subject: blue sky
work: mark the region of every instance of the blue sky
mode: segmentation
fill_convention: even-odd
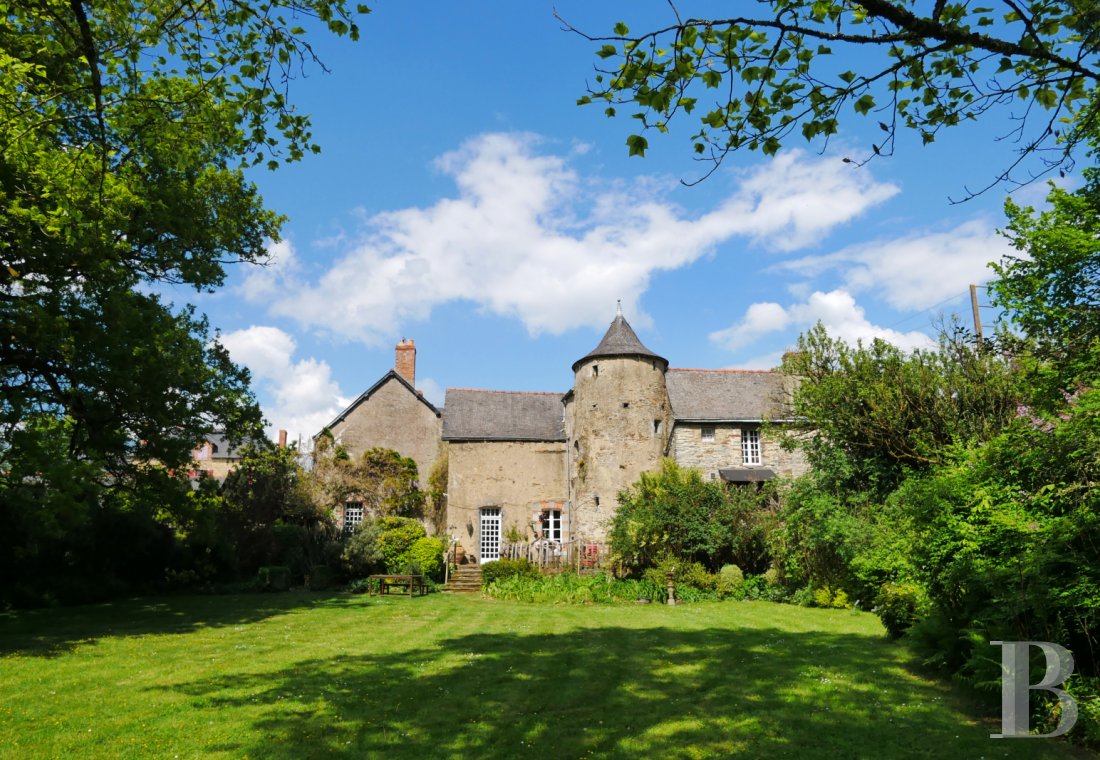
[[[644,343],[677,367],[768,368],[817,320],[845,339],[884,337],[907,347],[926,345],[943,315],[969,315],[968,285],[989,279],[987,264],[1009,250],[997,233],[1005,191],[997,188],[961,205],[948,200],[985,183],[1011,160],[1011,146],[992,140],[1001,124],[993,120],[948,131],[926,148],[915,135],[901,134],[896,155],[856,168],[840,159],[861,156],[875,137],[877,119],[851,115],[828,148],[796,139],[775,159],[747,153],[734,156],[710,179],[692,188],[679,183],[701,174],[691,157],[688,121],[652,141],[646,159],[627,157],[628,118],[606,119],[598,106],[575,106],[593,72],[595,46],[561,29],[553,8],[577,27],[605,33],[620,19],[639,29],[648,21],[668,22],[666,3],[538,2],[378,3],[363,23],[360,43],[318,36],[314,41],[331,74],[312,69],[292,84],[291,100],[311,117],[323,153],[277,171],[252,174],[269,206],[290,217],[268,268],[235,269],[225,289],[197,299],[236,360],[248,367],[270,425],[307,438],[393,366],[393,345],[406,336],[418,346],[417,385],[438,404],[446,387],[565,391],[572,387],[570,364],[595,346],[613,317],[617,299]],[[1045,192],[1041,184],[1021,190],[1022,201],[1036,203]]]

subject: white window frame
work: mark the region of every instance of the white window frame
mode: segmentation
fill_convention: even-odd
[[[742,463],[746,465],[758,465],[762,464],[760,433],[759,429],[747,428],[742,428],[741,433]]]
[[[502,540],[503,511],[501,507],[482,507],[479,511],[479,563],[485,564],[499,559]]]
[[[541,515],[542,534],[541,538],[545,541],[553,541],[560,542],[563,540],[562,527],[562,511],[558,509],[549,509],[543,511]]]
[[[343,525],[343,529],[345,533],[352,533],[365,519],[365,509],[362,502],[348,502],[344,504]]]
[[[715,439],[716,428],[712,426],[701,427],[700,438],[703,441],[713,442]]]

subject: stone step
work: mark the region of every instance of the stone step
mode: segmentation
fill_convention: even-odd
[[[481,591],[482,578],[481,567],[477,565],[459,565],[451,575],[445,587],[446,591],[461,593],[475,593]]]

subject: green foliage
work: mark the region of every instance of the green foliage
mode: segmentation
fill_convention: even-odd
[[[655,566],[663,557],[672,557],[687,563],[697,562],[715,570],[730,561],[744,567],[767,567],[767,556],[763,544],[763,533],[759,521],[770,499],[770,492],[736,489],[728,491],[719,481],[705,481],[697,470],[682,468],[670,459],[665,459],[659,472],[642,474],[638,482],[619,494],[619,507],[613,519],[609,533],[609,542],[614,556],[627,570],[638,571]]]
[[[220,527],[234,544],[238,573],[246,578],[260,566],[277,562],[290,565],[296,581],[305,577],[314,565],[327,562],[326,549],[335,536],[335,526],[330,511],[312,501],[305,483],[305,477],[292,449],[275,448],[268,444],[246,446],[236,469],[226,477],[222,491],[224,506],[219,515]]]
[[[443,557],[445,546],[439,538],[425,536],[415,541],[409,549],[409,561],[411,566],[419,568],[419,572],[429,579],[438,581],[443,579]]]
[[[926,470],[946,460],[951,446],[982,442],[998,432],[1014,414],[1020,396],[1010,364],[994,354],[975,349],[961,332],[942,336],[937,349],[907,352],[880,339],[853,346],[828,335],[820,323],[799,338],[798,350],[785,356],[784,370],[803,378],[793,398],[793,411],[814,434],[791,437],[787,444],[804,449],[818,476],[833,481],[827,485],[849,491],[866,491],[880,496],[890,492],[912,470]]]
[[[893,638],[899,638],[917,619],[923,603],[923,593],[918,585],[911,583],[884,583],[875,599],[874,611],[882,621],[889,635]]]
[[[386,569],[388,573],[402,573],[406,571],[411,561],[411,551],[414,544],[420,539],[426,536],[426,532],[420,522],[414,519],[402,517],[382,517],[377,520],[378,525],[381,529],[381,535],[379,539],[379,547],[383,556]]]
[[[285,21],[291,14],[317,15],[335,35],[358,35],[344,0],[209,3],[187,8],[138,0],[47,2],[4,2],[0,47],[0,324],[0,530],[0,556],[25,557],[16,568],[1,561],[0,587],[38,589],[65,575],[93,585],[127,587],[141,575],[121,566],[146,549],[115,551],[112,542],[86,548],[87,528],[99,521],[123,521],[132,528],[181,534],[173,513],[182,505],[184,489],[159,469],[185,469],[196,443],[217,428],[239,439],[260,434],[260,414],[248,389],[249,373],[233,364],[204,317],[159,295],[169,286],[209,293],[224,282],[228,264],[261,262],[284,220],[264,206],[242,166],[294,160],[314,149],[308,117],[296,112],[287,99],[289,78],[315,57],[302,32]],[[155,541],[161,567],[143,577],[158,580],[180,558]],[[36,563],[52,554],[57,571],[32,577]],[[210,548],[216,543],[205,537],[182,551]],[[105,509],[133,511],[109,516]]]
[[[632,32],[620,21],[610,37],[584,37],[598,44],[595,82],[577,104],[601,103],[608,118],[619,114],[618,105],[648,132],[666,133],[675,120],[695,121],[698,129],[690,138],[696,155],[717,165],[731,152],[746,149],[773,155],[796,134],[808,141],[828,141],[853,114],[877,119],[883,138],[865,149],[868,157],[892,153],[898,128],[914,130],[926,145],[942,130],[1003,107],[1014,108],[1023,155],[1041,153],[1044,169],[1066,162],[1097,124],[1096,85],[1100,78],[1100,43],[1092,33],[1096,19],[1089,6],[1069,1],[1015,4],[1009,14],[967,4],[920,6],[898,0],[852,3],[817,0],[769,0],[757,6],[762,12],[731,18],[709,18],[678,12],[650,30]],[[627,137],[629,155],[643,155],[648,143],[642,133]],[[859,65],[855,72],[833,63],[833,52],[848,52]],[[1008,179],[1021,160],[1016,159],[1000,179]],[[1070,122],[1070,129],[1055,129],[1060,121]]]
[[[256,580],[257,589],[261,591],[288,591],[290,586],[291,572],[290,567],[282,566],[265,566],[258,569]]]
[[[341,555],[341,566],[345,576],[352,579],[357,579],[380,572],[385,566],[385,558],[381,546],[382,528],[376,521],[363,521],[345,541]]]
[[[369,515],[382,516],[419,517],[424,512],[425,494],[420,489],[418,470],[415,461],[391,449],[373,448],[365,451],[359,459],[353,460],[342,447],[336,446],[330,435],[320,435],[313,453],[314,463],[311,484],[314,500],[332,505],[343,504],[350,500],[361,502]]]
[[[515,577],[531,579],[536,579],[540,577],[540,573],[538,567],[526,559],[501,559],[496,561],[484,564],[481,568],[483,586],[487,588],[496,582]]]
[[[1060,390],[1070,390],[1078,379],[1095,378],[1097,373],[1097,347],[1100,343],[1100,168],[1085,169],[1085,186],[1073,193],[1052,185],[1047,197],[1048,209],[1038,212],[1006,200],[1005,209],[1009,222],[1005,235],[1021,253],[1017,256],[1008,256],[993,266],[998,276],[990,288],[993,304],[1007,310],[1007,318],[1026,335],[1031,350],[1036,356],[1052,365]]]
[[[486,593],[494,598],[516,601],[556,604],[616,604],[636,602],[642,598],[655,602],[665,601],[664,588],[646,580],[616,579],[605,573],[581,576],[572,571],[558,574],[542,576],[537,573],[533,576],[523,573],[512,574],[492,582],[486,588]]]
[[[727,565],[722,567],[719,573],[716,588],[720,598],[726,598],[734,596],[741,588],[744,582],[744,576],[740,568],[735,565]]]

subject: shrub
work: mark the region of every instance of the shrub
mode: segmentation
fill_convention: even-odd
[[[565,604],[620,603],[634,603],[641,599],[659,602],[666,600],[663,589],[646,580],[628,579],[616,579],[605,573],[581,576],[571,571],[549,576],[516,574],[492,582],[487,588],[487,593],[492,597],[514,601]]]
[[[482,585],[487,588],[494,583],[516,576],[523,578],[538,579],[540,575],[538,568],[526,559],[502,559],[482,565]]]
[[[899,638],[916,620],[923,601],[923,596],[920,588],[912,583],[884,583],[875,600],[875,611],[891,638]]]
[[[812,591],[813,606],[828,608],[846,609],[850,607],[849,599],[847,593],[841,589],[836,589],[826,586]]]
[[[410,551],[417,540],[426,536],[426,532],[420,522],[412,518],[394,517],[383,517],[378,519],[377,523],[381,529],[379,544],[387,572],[398,573],[406,569],[411,562]]]
[[[285,566],[267,566],[259,568],[257,575],[257,586],[260,591],[285,591],[289,589],[290,583],[290,569]]]
[[[411,565],[418,566],[419,572],[429,579],[437,580],[442,578],[444,545],[440,539],[426,536],[414,542],[408,553]]]
[[[718,581],[716,590],[721,598],[726,598],[734,596],[744,583],[744,576],[740,568],[735,565],[727,565],[722,567],[719,573]]]
[[[381,546],[382,530],[381,526],[374,522],[364,522],[359,525],[346,542],[340,557],[340,564],[346,576],[353,579],[360,578],[377,572],[385,567],[385,558]]]
[[[718,576],[707,572],[701,563],[695,562],[683,562],[671,557],[667,557],[655,567],[651,567],[644,572],[643,578],[663,588],[667,587],[669,570],[673,573],[673,579],[677,589],[685,587],[703,591],[714,591],[718,584]]]
[[[325,590],[330,588],[336,583],[337,575],[336,571],[332,567],[325,565],[314,565],[307,577],[307,585],[310,590]]]

